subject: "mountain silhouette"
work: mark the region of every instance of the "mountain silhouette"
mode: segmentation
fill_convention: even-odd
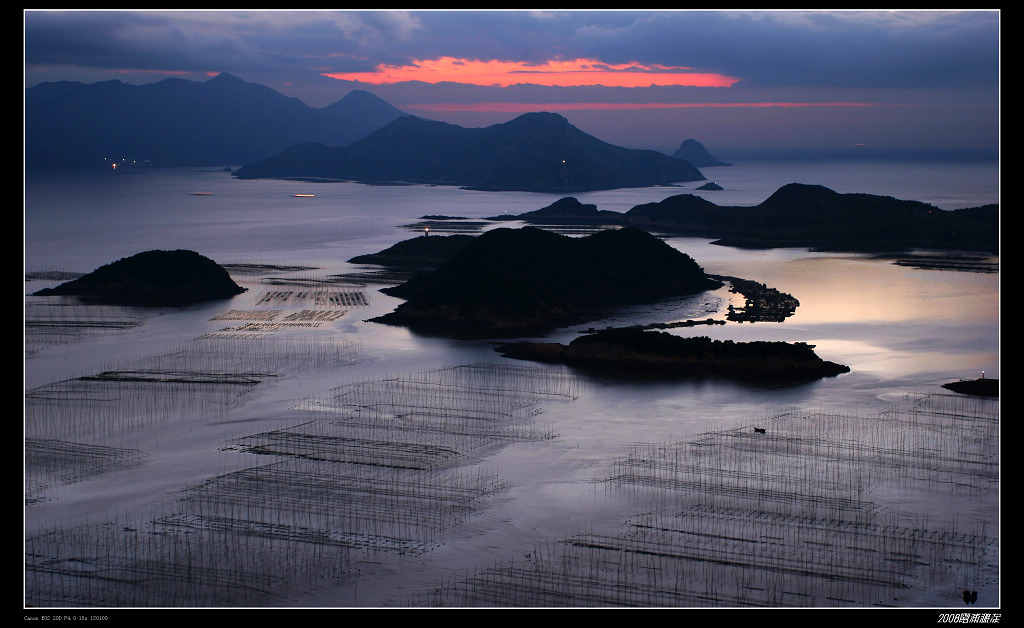
[[[180,249],[171,251],[159,250],[146,251],[105,265],[79,278],[33,293],[38,296],[76,296],[89,301],[119,305],[168,306],[185,305],[209,300],[226,299],[246,291],[233,281],[227,271],[211,259],[193,251]]]
[[[724,166],[728,166],[733,164],[720,161],[711,155],[701,143],[693,139],[688,139],[683,141],[679,148],[672,156],[678,159],[683,159],[699,167]]]
[[[999,254],[999,205],[944,210],[923,202],[862,193],[839,193],[824,186],[792,183],[783,186],[756,206],[721,206],[693,194],[673,195],[660,201],[640,204],[623,213],[600,210],[568,196],[540,210],[516,215],[495,216],[488,220],[522,220],[530,224],[577,224],[620,225],[678,235],[711,238],[718,244],[747,248],[793,247],[835,251],[888,252],[925,248],[944,250],[982,251]]]
[[[721,287],[722,283],[709,277],[693,259],[643,230],[628,228],[601,231],[579,239],[532,227],[518,229],[496,228],[473,238],[433,272],[416,276],[400,286],[383,290],[387,294],[408,300],[391,313],[374,320],[432,334],[507,337],[543,332],[558,326],[592,317],[604,307],[653,302],[665,298],[696,293]]]
[[[986,251],[998,255],[999,214],[998,204],[947,211],[923,202],[862,193],[839,193],[824,186],[792,183],[783,186],[755,207],[720,207],[696,196],[682,195],[632,208],[624,216],[625,223],[644,228],[659,227],[676,233],[717,238],[719,244],[748,248],[779,247],[807,247],[820,250],[863,251],[901,251],[917,248]]]
[[[346,145],[406,114],[368,92],[355,90],[330,106],[319,109],[309,107],[296,98],[287,97],[270,88],[223,73],[203,83],[174,77],[146,85],[130,85],[114,80],[90,84],[72,82],[44,83],[25,90],[25,164],[28,169],[45,168],[109,167],[112,160],[134,160],[156,166],[224,166],[241,164],[273,155],[292,145],[307,142],[322,142],[332,145]]]
[[[699,170],[689,163],[652,150],[629,149],[609,144],[579,130],[560,115],[543,111],[522,115],[508,122],[483,128],[470,128],[408,116],[398,119],[346,147],[330,148],[322,143],[293,146],[278,155],[242,166],[234,175],[240,178],[320,178],[378,182],[405,182],[460,186],[479,190],[502,191],[569,192],[671,184],[684,181],[705,180]]]

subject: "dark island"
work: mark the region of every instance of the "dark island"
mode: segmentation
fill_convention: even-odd
[[[497,228],[476,237],[435,271],[415,276],[404,284],[383,291],[407,300],[393,312],[372,320],[382,323],[405,326],[418,332],[461,337],[515,337],[541,334],[561,326],[593,319],[608,307],[645,303],[720,288],[722,283],[708,276],[693,259],[643,230],[628,228],[600,231],[585,237],[575,238],[532,227],[517,229]]]
[[[576,197],[565,197],[543,208],[512,216],[508,215],[493,216],[486,219],[492,221],[521,220],[530,224],[547,225],[572,224],[581,224],[596,225],[600,224],[613,225],[622,225],[622,213],[605,210],[598,210],[597,205],[581,203]]]
[[[189,250],[154,250],[137,254],[100,267],[92,272],[54,287],[34,292],[35,296],[74,296],[97,303],[139,306],[180,306],[211,300],[229,298],[246,291],[233,281],[227,271],[211,259]]]
[[[674,158],[683,159],[699,167],[731,166],[732,164],[718,160],[709,153],[702,143],[692,138],[682,142],[680,146],[672,155]]]
[[[463,234],[423,236],[401,241],[390,247],[377,253],[365,254],[351,258],[348,262],[358,264],[376,264],[398,270],[414,270],[435,269],[469,245],[476,236]]]
[[[568,344],[521,342],[499,346],[495,349],[506,357],[535,361],[560,363],[595,370],[608,375],[632,376],[657,374],[667,376],[722,376],[746,379],[781,381],[804,381],[834,376],[851,371],[850,367],[823,360],[813,352],[813,346],[804,343],[719,341],[703,337],[684,338],[665,332],[653,332],[629,328],[602,331],[577,338]]]
[[[437,269],[472,242],[476,236],[461,234],[442,236],[422,236],[402,241],[380,252],[357,256],[350,259],[350,263],[379,265],[402,273],[422,273]],[[710,274],[710,278],[730,285],[730,292],[743,295],[745,303],[740,307],[730,306],[725,317],[729,322],[781,322],[794,314],[799,302],[796,298],[761,283],[736,277]],[[710,325],[725,324],[725,320],[708,319],[701,321],[683,321],[668,323],[654,323],[644,326],[649,329],[662,329],[700,325]],[[556,202],[552,207],[578,206],[590,211],[597,211],[594,205],[582,205],[573,197]]]
[[[964,380],[943,384],[942,387],[961,394],[990,397],[999,397],[999,379],[989,379],[982,377],[983,378],[972,380]]]
[[[672,184],[706,179],[692,163],[652,150],[630,149],[609,144],[579,130],[560,115],[543,111],[522,115],[508,122],[483,128],[470,128],[408,116],[399,118],[362,139],[342,147],[331,147],[318,143],[295,145],[276,155],[245,165],[232,174],[238,178],[295,178],[313,180],[349,180],[367,183],[392,184],[396,182],[459,186],[478,190],[559,193]]]
[[[625,212],[599,211],[596,207],[583,205],[571,197],[543,209],[516,215],[495,217],[491,220],[522,220],[531,224],[553,224],[566,223],[632,226],[668,234],[709,238],[716,244],[745,248],[770,248],[795,247],[826,251],[870,252],[901,252],[916,249],[930,249],[954,251],[979,251],[994,254],[999,253],[999,206],[993,205],[945,211],[925,203],[867,194],[841,194],[822,186],[792,183],[784,186],[756,206],[720,206],[693,194],[673,195],[661,201],[638,205]]]

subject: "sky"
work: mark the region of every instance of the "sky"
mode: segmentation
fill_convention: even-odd
[[[997,153],[1000,133],[1000,14],[999,10],[928,11],[748,11],[671,10],[343,11],[56,11],[24,11],[24,87],[52,81],[151,83],[173,76],[202,82],[224,71],[318,107],[328,106],[354,89],[368,90],[406,113],[474,128],[503,122],[529,111],[557,111],[580,129],[612,144],[672,152],[688,137],[699,140],[718,158],[761,151],[813,151],[857,154],[922,151],[938,155]]]

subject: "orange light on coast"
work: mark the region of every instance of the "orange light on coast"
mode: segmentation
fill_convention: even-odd
[[[692,72],[686,67],[641,64],[637,63],[611,64],[592,59],[550,60],[540,64],[530,64],[525,62],[493,60],[484,61],[442,57],[438,59],[418,60],[408,65],[382,65],[372,72],[324,73],[331,78],[377,84],[416,81],[431,83],[451,82],[504,87],[524,83],[552,86],[602,85],[612,87],[644,87],[652,85],[662,86],[729,87],[737,83],[740,79],[716,73]]]

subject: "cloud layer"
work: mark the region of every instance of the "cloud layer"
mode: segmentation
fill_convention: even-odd
[[[641,123],[640,112],[658,108],[692,123],[709,124],[727,112],[733,129],[755,123],[746,119],[755,107],[776,111],[780,127],[790,126],[781,110],[816,108],[808,123],[832,118],[832,125],[849,129],[851,141],[865,119],[891,132],[888,138],[876,130],[866,142],[935,143],[942,133],[953,143],[998,144],[999,11],[661,11],[398,11],[29,11],[25,12],[25,86],[55,80],[152,82],[171,75],[200,80],[224,71],[320,106],[329,105],[357,86],[411,112],[458,123],[492,123],[534,105],[573,111],[634,111],[631,124]],[[818,137],[836,136],[835,130],[817,129]],[[814,130],[807,129],[805,141],[814,143]]]

